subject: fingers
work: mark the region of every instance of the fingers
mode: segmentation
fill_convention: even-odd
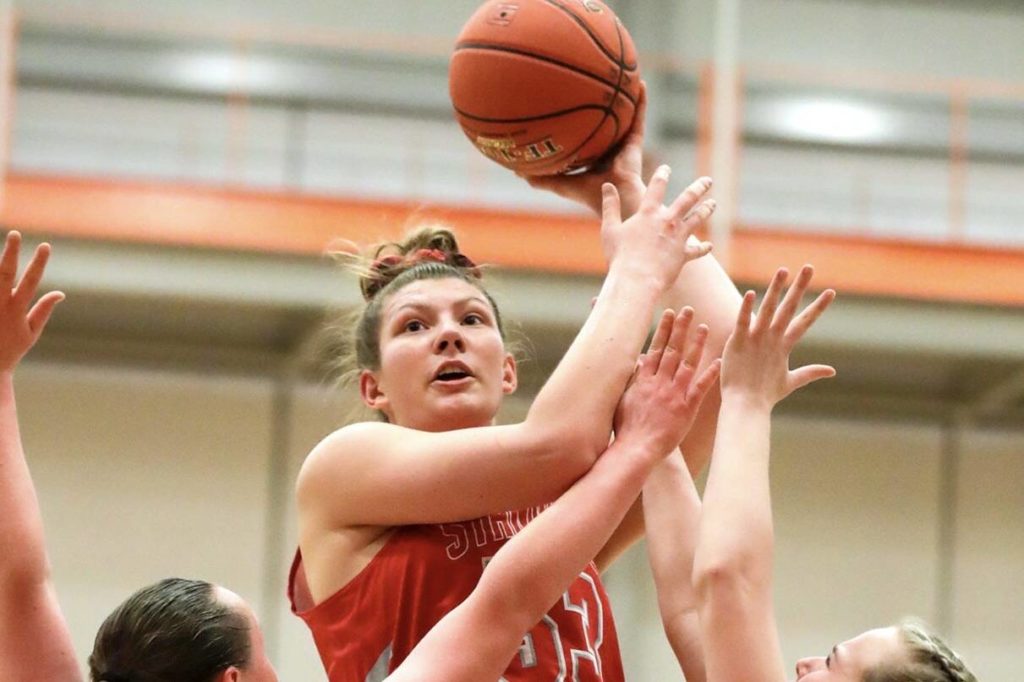
[[[611,183],[604,183],[602,186],[602,228],[613,227],[622,223],[620,198],[616,187]]]
[[[649,211],[657,209],[663,204],[667,189],[668,182],[671,175],[671,168],[667,165],[661,165],[655,172],[648,185],[643,199],[641,208]]]
[[[687,340],[690,325],[693,319],[694,313],[693,308],[685,307],[674,319],[669,337],[661,357],[657,372],[668,377],[674,377],[682,359]]]
[[[790,323],[784,334],[784,342],[788,348],[792,348],[805,334],[835,299],[837,293],[831,289],[826,289]]]
[[[670,207],[670,215],[674,219],[680,216],[686,216],[684,223],[691,223],[691,214],[694,208],[711,188],[713,180],[709,177],[700,177],[692,183],[675,199]],[[715,205],[713,199],[700,205],[705,208],[706,215],[703,219],[707,218],[713,212]]]
[[[833,367],[826,365],[808,365],[791,371],[788,376],[787,386],[789,394],[817,380],[834,377],[836,372]]]
[[[56,291],[47,293],[37,301],[30,311],[27,316],[27,322],[30,330],[34,338],[38,338],[43,331],[55,307],[66,298],[62,292]]]
[[[703,357],[708,336],[708,327],[704,324],[700,324],[697,328],[692,342],[688,344],[681,363],[678,368],[675,375],[675,382],[684,384],[689,381],[699,365]]]
[[[786,293],[780,306],[771,323],[774,328],[786,330],[795,315],[801,300],[813,276],[813,267],[809,265],[803,265],[794,282]]]
[[[666,309],[660,318],[651,342],[646,353],[640,357],[643,359],[647,358],[651,359],[652,363],[647,365],[641,364],[641,369],[651,374],[656,372],[661,360],[661,357],[670,335],[675,317],[675,313],[670,309]]]
[[[15,305],[25,308],[34,297],[50,255],[51,249],[50,244],[44,243],[39,245],[13,293],[13,298]]]
[[[787,268],[779,268],[773,277],[765,293],[751,329],[751,334],[758,334],[767,330],[770,326],[779,302],[779,297],[787,282],[789,274]]]
[[[716,359],[710,364],[690,386],[685,397],[686,405],[698,408],[710,390],[716,383],[720,374],[722,362],[721,359]]]
[[[705,241],[700,241],[695,238],[687,240],[687,244],[685,248],[685,253],[687,261],[695,260],[711,253],[713,246],[711,242]]]
[[[737,317],[735,332],[749,332],[754,303],[756,299],[755,291],[749,290],[744,293],[740,308]]]
[[[627,145],[642,145],[644,140],[646,123],[647,97],[646,83],[641,80],[639,96],[635,111],[633,124],[627,137]]]
[[[21,241],[21,236],[19,232],[15,231],[10,231],[7,235],[2,256],[0,256],[0,291],[9,293],[13,287],[17,271],[18,259]]]
[[[680,229],[683,230],[683,236],[688,238],[709,220],[717,208],[717,202],[713,199],[708,199],[689,212],[680,224]]]
[[[672,309],[667,309],[663,311],[648,349],[648,353],[660,353],[664,348],[668,340],[676,314]]]

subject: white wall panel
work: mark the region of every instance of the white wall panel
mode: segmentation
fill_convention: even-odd
[[[932,427],[818,419],[787,419],[775,419],[771,476],[776,526],[776,605],[787,666],[806,655],[825,655],[833,645],[870,628],[884,626],[910,614],[932,620],[936,617],[939,537],[940,432]]]
[[[48,365],[26,365],[18,375],[16,384],[24,442],[43,511],[56,584],[79,657],[84,664],[98,626],[110,611],[135,590],[167,576],[195,577],[222,584],[245,597],[260,613],[267,483],[269,396],[266,382]]]
[[[1019,433],[968,433],[964,440],[964,450],[958,471],[957,499],[943,502],[957,505],[953,594],[953,628],[954,644],[974,667],[979,680],[1017,680],[1024,668],[1024,510],[1024,437]]]

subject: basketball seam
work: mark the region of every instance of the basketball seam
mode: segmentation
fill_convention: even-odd
[[[606,112],[605,116],[586,139],[570,152],[570,154],[574,154],[591,140],[603,124],[609,117],[614,121],[615,131],[612,136],[613,140],[618,133],[619,123],[618,116],[612,111],[610,110]]]
[[[544,0],[547,4],[560,10],[567,15],[583,29],[595,44],[611,61],[619,66],[621,70],[636,71],[638,64],[626,64],[624,60],[624,49],[620,50],[623,56],[616,57],[611,53],[601,40],[597,37],[586,23],[575,14],[553,0]],[[618,29],[620,23],[616,20],[616,28]]]
[[[603,84],[617,91],[620,90],[619,85],[609,81],[591,72],[553,58],[516,48],[483,42],[464,42],[456,45],[454,52],[466,49],[475,49],[490,50],[526,56],[558,66],[587,77]],[[621,91],[632,104],[638,104],[625,91]],[[619,80],[621,84],[622,72],[622,64],[617,64],[620,66]]]
[[[619,122],[618,117],[614,112],[614,103],[619,94],[626,95],[625,91],[621,87],[625,71],[623,63],[620,61],[615,63],[619,68],[618,81],[614,87],[614,92],[606,107],[604,107],[604,116],[595,127],[592,131],[570,154],[574,154],[589,142],[601,128],[605,122],[611,117],[614,123],[615,128],[613,132],[612,139],[618,136]],[[624,51],[624,42],[621,32],[620,26],[617,22],[616,30],[620,45],[620,51]],[[633,107],[637,107],[636,102]]]
[[[473,115],[465,112],[452,104],[455,111],[462,116],[476,121],[494,123],[522,123],[546,119],[589,109],[596,109],[601,111],[607,113],[607,107],[593,104],[576,106],[565,110],[555,111],[535,116],[519,118],[490,118]]]

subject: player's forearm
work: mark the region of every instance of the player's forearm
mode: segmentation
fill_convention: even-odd
[[[693,561],[700,521],[701,501],[679,452],[672,454],[654,468],[644,486],[642,495],[647,536],[648,557],[657,590],[659,607],[662,616],[668,618],[697,607],[691,581]]]
[[[694,609],[676,615],[670,620],[664,622],[664,628],[672,649],[683,672],[686,682],[705,682],[707,678],[705,665],[704,648],[701,639],[699,613]]]
[[[681,272],[659,301],[659,307],[677,310],[688,304],[694,306],[694,324],[706,324],[709,330],[701,369],[720,356],[733,329],[742,298],[728,275],[712,254],[689,263]],[[716,384],[706,397],[697,418],[681,446],[691,474],[696,476],[706,468],[711,456],[717,429],[717,420],[720,404],[719,388]]]
[[[487,566],[477,590],[485,590],[496,598],[510,599],[505,612],[514,611],[529,628],[546,612],[571,581],[592,559],[607,541],[640,491],[651,465],[651,458],[628,451],[632,446],[617,442],[608,448],[591,470],[522,531],[509,541]]]
[[[557,447],[565,449],[570,445],[582,450],[591,463],[607,447],[614,410],[630,376],[648,331],[659,289],[655,279],[639,264],[620,263],[612,265],[591,314],[564,357],[536,398],[527,416],[527,422],[553,435]]]
[[[49,574],[49,565],[45,549],[42,520],[36,495],[24,455],[18,425],[12,372],[2,372],[0,376],[0,574],[5,578],[4,586],[45,581]]]
[[[768,471],[770,435],[770,409],[739,397],[726,394],[723,399],[710,473],[705,490],[694,569],[694,583],[699,586],[706,580],[741,578],[747,581],[770,581],[774,540],[772,523]]]

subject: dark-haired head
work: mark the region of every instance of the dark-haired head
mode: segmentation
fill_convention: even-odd
[[[341,360],[349,379],[358,379],[364,403],[384,418],[403,425],[426,430],[444,430],[489,423],[500,404],[501,396],[515,388],[515,362],[505,346],[505,331],[497,305],[481,282],[481,269],[460,251],[452,231],[441,228],[422,228],[402,241],[380,245],[362,260],[348,258],[351,267],[358,273],[365,305],[347,325],[346,351]],[[433,383],[433,373],[444,361],[467,363],[464,382]],[[381,352],[384,347],[402,350],[391,354]],[[388,378],[403,363],[402,373]],[[447,332],[452,332],[451,345],[447,345]]]
[[[204,581],[170,578],[141,589],[127,599],[110,614],[99,628],[89,660],[90,678],[93,682],[231,682],[245,680],[268,682],[277,679],[264,653],[261,633],[250,608],[237,595]]]

